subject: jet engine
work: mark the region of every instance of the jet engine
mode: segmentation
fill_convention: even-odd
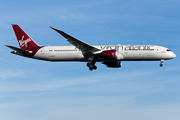
[[[103,51],[101,54],[102,58],[108,60],[117,60],[117,51],[115,50],[105,50],[107,51]]]

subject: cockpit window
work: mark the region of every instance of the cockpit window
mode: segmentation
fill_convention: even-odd
[[[168,49],[167,49],[167,51],[172,51]]]

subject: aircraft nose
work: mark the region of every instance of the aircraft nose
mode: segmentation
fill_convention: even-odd
[[[172,51],[171,57],[172,59],[176,57],[176,56]]]

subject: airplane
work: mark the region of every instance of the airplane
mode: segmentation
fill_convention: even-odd
[[[8,47],[14,50],[11,53],[22,56],[26,57],[31,58],[48,61],[54,61],[58,62],[65,61],[70,61],[87,62],[87,68],[88,66],[91,71],[97,69],[96,62],[102,62],[102,64],[104,64],[108,67],[117,68],[121,67],[121,62],[124,61],[160,61],[160,67],[164,66],[163,65],[162,63],[166,60],[172,59],[176,57],[176,56],[172,51],[165,47],[154,45],[119,45],[121,44],[113,45],[105,45],[93,46],[86,43],[77,39],[62,31],[52,27],[49,27],[54,30],[60,34],[67,39],[67,41],[73,45],[74,46],[41,46],[36,43],[20,26],[16,24],[12,24],[13,28],[19,44],[20,48],[14,47],[15,46],[5,45]]]

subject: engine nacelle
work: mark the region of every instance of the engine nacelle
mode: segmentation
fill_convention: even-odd
[[[103,62],[103,64],[104,64],[108,67],[118,68],[121,67],[121,61],[117,61],[113,62]]]
[[[102,58],[108,60],[117,60],[117,51],[115,50],[105,50],[107,51],[103,51],[101,54]]]

